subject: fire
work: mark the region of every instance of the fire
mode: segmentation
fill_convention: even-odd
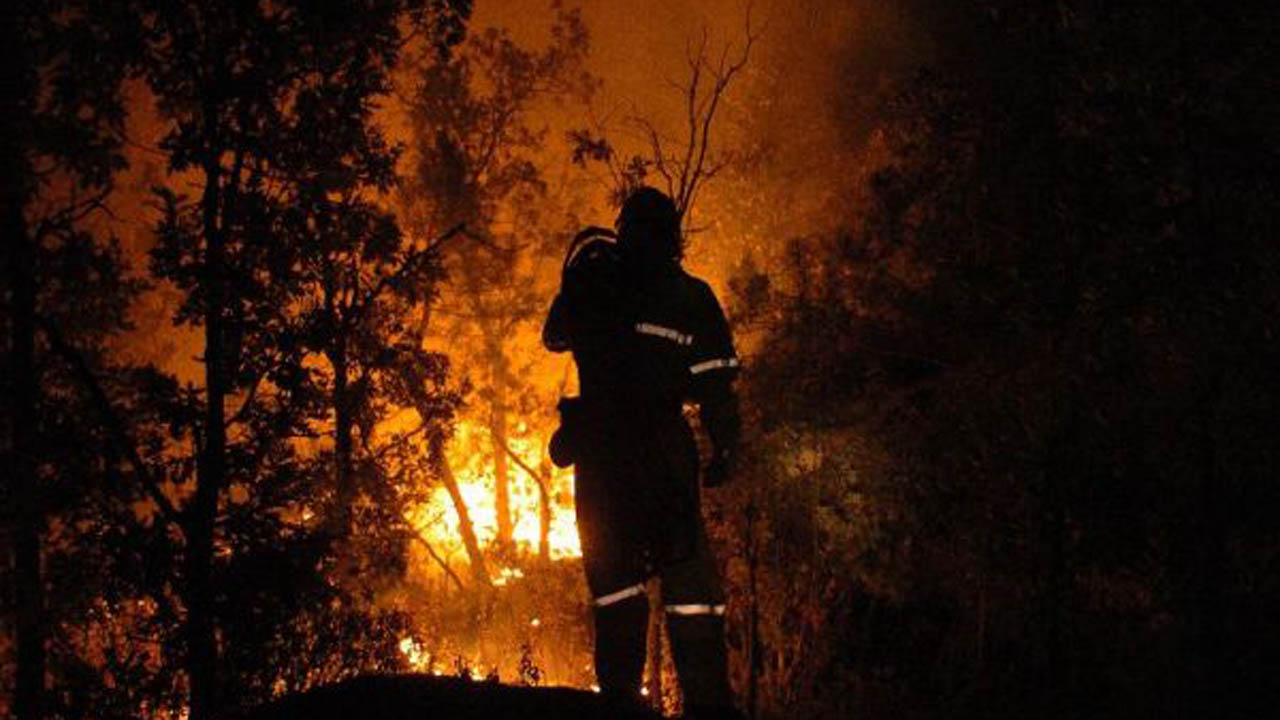
[[[487,431],[465,421],[460,423],[448,457],[478,541],[483,549],[491,549],[497,540],[498,520],[493,463],[489,454],[477,450],[487,442]],[[541,534],[543,492],[526,470],[512,463],[508,475],[513,540],[519,553],[538,554]],[[547,530],[550,559],[556,560],[581,556],[572,497],[572,471],[551,468],[545,481],[551,521]],[[437,550],[449,555],[463,552],[459,515],[447,489],[437,486],[432,491],[429,501],[411,511],[409,520]],[[539,468],[545,440],[536,434],[528,438],[514,438],[509,441],[512,452],[531,468]],[[494,582],[506,583],[514,576],[498,574]]]
[[[593,682],[588,601],[575,516],[572,470],[553,468],[546,447],[556,422],[554,397],[575,392],[569,358],[544,356],[536,333],[515,342],[511,353],[549,366],[526,375],[529,397],[508,407],[497,421],[483,394],[478,392],[456,420],[445,448],[442,468],[422,461],[415,466],[405,494],[418,500],[404,514],[418,536],[410,545],[410,563],[403,588],[388,591],[385,602],[412,615],[413,629],[401,635],[398,650],[410,670],[417,673],[586,688]],[[384,421],[377,432],[411,434],[422,422],[415,409],[407,408]],[[499,471],[505,479],[506,520],[499,524]],[[426,460],[426,444],[417,446],[419,457],[408,461]],[[509,544],[500,535],[499,527],[510,531]]]
[[[589,623],[584,613],[589,595],[577,558],[581,557],[574,510],[571,471],[554,469],[545,455],[548,432],[513,419],[506,444],[508,501],[512,546],[499,546],[494,442],[486,425],[469,417],[459,420],[446,451],[448,473],[428,480],[432,484],[405,516],[424,542],[414,544],[409,595],[402,596],[417,622],[414,630],[400,639],[398,650],[412,672],[480,679],[500,678],[504,682],[588,687],[594,678],[590,663]],[[477,575],[474,552],[469,552],[450,483],[464,507],[483,565],[484,586]]]
[[[403,637],[399,644],[399,649],[406,659],[413,671],[422,672],[431,670],[431,660],[430,656],[419,642],[412,637]]]

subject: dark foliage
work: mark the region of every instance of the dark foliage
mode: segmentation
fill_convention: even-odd
[[[756,472],[783,472],[804,485],[755,497],[766,509],[766,536],[781,544],[758,560],[774,572],[811,577],[799,616],[842,631],[813,636],[812,662],[785,656],[791,643],[765,638],[755,652],[765,663],[746,672],[784,683],[790,668],[805,678],[799,697],[829,711],[836,702],[918,717],[1069,716],[1238,716],[1276,701],[1261,668],[1274,663],[1278,628],[1265,606],[1274,593],[1275,526],[1257,508],[1276,505],[1274,442],[1277,347],[1271,327],[1280,296],[1280,260],[1275,244],[1275,98],[1260,93],[1268,54],[1264,11],[1215,12],[1193,3],[1126,3],[1122,8],[1080,1],[1043,9],[1029,4],[981,3],[972,9],[962,59],[894,88],[877,136],[889,159],[873,176],[867,205],[855,212],[845,235],[795,241],[791,269],[764,307],[754,280],[757,317],[779,312],[749,382],[762,427]]]
[[[0,604],[0,715],[68,717],[213,716],[223,710],[258,717],[649,717],[596,695],[411,676],[351,675],[405,670],[400,640],[449,633],[483,649],[487,634],[523,644],[518,676],[539,683],[551,645],[582,646],[583,606],[552,616],[540,610],[582,590],[573,564],[465,601],[450,590],[416,618],[380,600],[402,580],[414,531],[402,515],[426,477],[449,478],[441,460],[460,401],[445,356],[424,349],[436,316],[475,374],[494,474],[545,471],[507,467],[520,416],[548,410],[508,338],[540,310],[537,236],[577,221],[567,199],[558,207],[536,162],[546,137],[526,115],[537,98],[587,96],[597,83],[581,73],[588,37],[577,13],[561,10],[548,51],[528,52],[499,30],[477,35],[461,50],[468,1],[141,2],[14,1],[0,11],[7,55],[0,67],[0,278]],[[1216,8],[1189,0],[1037,3],[978,0],[955,7],[932,68],[886,85],[867,146],[877,165],[846,209],[844,232],[793,239],[782,273],[742,272],[736,321],[764,338],[744,377],[751,441],[739,478],[708,503],[712,532],[729,557],[730,627],[741,703],[754,717],[1242,717],[1279,703],[1272,676],[1278,657],[1275,410],[1280,401],[1278,192],[1275,12],[1254,2]],[[124,82],[132,73],[166,131],[152,276],[180,299],[173,321],[202,335],[205,375],[197,382],[115,362],[110,343],[128,329],[128,305],[144,288],[98,221],[123,162]],[[411,32],[424,50],[413,78],[414,174],[402,195],[407,232],[387,210],[399,154],[372,122]],[[575,134],[577,163],[615,159],[603,137]],[[396,408],[416,409],[421,425],[380,436],[378,426]],[[641,157],[613,169],[623,184],[660,169]],[[478,548],[472,547],[477,588],[489,579]]]
[[[63,698],[48,694],[49,683],[75,682],[73,635],[69,628],[78,613],[73,600],[101,585],[85,575],[89,567],[67,551],[80,537],[82,524],[68,524],[67,519],[90,517],[116,478],[111,470],[104,433],[80,421],[91,408],[58,346],[80,348],[76,358],[82,367],[103,367],[107,338],[124,327],[125,307],[141,285],[124,271],[116,239],[96,236],[86,228],[100,213],[115,171],[123,167],[120,134],[124,114],[120,85],[127,64],[128,26],[116,12],[88,13],[87,3],[68,2],[13,2],[0,11],[0,41],[6,49],[0,67],[0,244],[0,327],[3,331],[0,361],[0,541],[3,615],[13,634],[5,633],[0,712],[36,719],[60,709]]]
[[[194,200],[160,187],[165,214],[152,255],[152,271],[183,294],[174,321],[199,327],[204,337],[204,381],[193,406],[195,423],[173,439],[193,448],[194,472],[183,488],[190,496],[178,524],[183,540],[175,587],[185,611],[181,632],[192,719],[211,717],[221,706],[257,702],[278,690],[299,688],[361,670],[395,669],[403,661],[395,645],[406,621],[372,606],[377,579],[402,572],[408,538],[390,476],[369,451],[369,435],[399,374],[390,367],[408,362],[429,383],[416,390],[434,396],[445,366],[439,357],[421,351],[386,312],[387,302],[429,298],[433,269],[425,248],[406,247],[393,219],[375,203],[392,186],[396,153],[372,123],[373,104],[385,93],[408,30],[423,33],[428,45],[447,44],[460,9],[447,2],[375,1],[337,6],[296,3],[250,4],[155,3],[141,13],[148,49],[139,67],[170,129],[162,142],[172,172],[193,174],[201,195]],[[302,449],[323,435],[332,416],[333,453]],[[445,423],[451,402],[446,396],[433,406],[443,411],[423,424]],[[374,529],[371,537],[355,537],[357,520]]]
[[[409,31],[442,48],[458,36],[467,3],[388,1],[331,8],[312,4],[18,3],[5,10],[6,47],[21,49],[5,75],[5,466],[19,469],[4,481],[4,533],[6,617],[16,617],[16,671],[15,710],[20,717],[139,716],[188,709],[193,718],[356,672],[399,669],[406,616],[374,607],[375,576],[367,571],[358,589],[343,583],[335,557],[390,578],[403,572],[408,539],[387,469],[360,455],[361,492],[351,492],[331,455],[299,449],[315,439],[335,404],[367,429],[395,390],[377,382],[390,363],[412,363],[435,428],[448,424],[454,399],[443,387],[445,364],[401,336],[385,316],[389,304],[417,302],[431,293],[432,266],[403,246],[395,222],[369,199],[390,189],[396,154],[371,123],[374,100],[389,91],[389,75]],[[173,320],[204,331],[205,382],[185,386],[155,369],[111,365],[107,340],[127,329],[126,307],[142,285],[130,277],[118,248],[87,231],[122,166],[123,78],[131,72],[145,82],[169,131],[162,142],[173,184],[156,190],[162,212],[151,270],[183,297]],[[316,257],[367,262],[373,269],[337,281],[354,314],[320,329],[307,309],[320,294]],[[329,524],[308,521],[340,500],[361,527],[377,529],[350,543]],[[343,342],[355,391],[346,393],[312,361]],[[200,196],[193,201],[177,191],[195,186]]]

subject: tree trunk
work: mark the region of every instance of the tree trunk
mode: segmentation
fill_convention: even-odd
[[[495,508],[497,516],[497,545],[501,553],[511,553],[514,548],[514,531],[510,501],[510,477],[507,450],[506,366],[501,350],[501,345],[496,340],[489,343],[493,368],[493,396],[490,423],[495,485]]]
[[[650,705],[661,714],[663,707],[663,637],[666,620],[661,593],[661,580],[655,577],[647,582],[647,595],[650,610],[646,645],[649,671],[645,687]]]
[[[748,569],[749,611],[747,634],[748,674],[747,693],[747,717],[751,720],[756,720],[758,713],[759,682],[762,666],[762,658],[759,627],[758,564],[759,558],[755,524],[758,514],[754,500],[750,500],[744,512],[746,523],[746,557]]]
[[[492,460],[494,471],[494,491],[497,532],[496,545],[500,553],[507,555],[514,549],[514,528],[511,518],[510,495],[510,476],[508,460],[507,415],[506,394],[509,371],[503,351],[505,334],[501,321],[483,318],[480,323],[484,352],[484,359],[490,372],[491,387],[489,397],[489,409],[488,428],[490,432]],[[489,318],[495,313],[485,307],[485,303],[477,297],[474,301],[478,317]]]
[[[1075,408],[1069,410],[1064,420],[1065,426],[1056,437],[1050,450],[1043,491],[1042,540],[1045,567],[1042,588],[1043,637],[1045,658],[1042,682],[1043,717],[1051,720],[1062,716],[1063,702],[1069,679],[1066,674],[1069,670],[1065,661],[1063,629],[1065,611],[1070,590],[1066,527],[1067,514],[1066,501],[1068,488],[1073,479],[1073,473],[1079,472],[1080,445],[1079,438],[1081,421]]]
[[[204,427],[204,443],[198,463],[197,484],[189,512],[189,534],[184,561],[186,578],[184,602],[187,612],[185,632],[187,645],[186,667],[190,689],[190,720],[211,720],[217,711],[217,654],[212,597],[213,543],[219,494],[225,482],[226,438],[224,405],[226,390],[224,307],[226,303],[224,283],[225,275],[224,240],[219,223],[221,169],[216,152],[204,164],[203,220],[206,251],[203,271],[207,294],[204,312],[206,409]],[[206,112],[206,123],[216,122],[212,112]]]
[[[539,476],[535,478],[539,492],[539,544],[538,549],[540,561],[547,564],[550,560],[550,528],[552,520],[552,510],[550,493],[548,487],[552,482],[552,468],[550,458],[544,450],[539,465]]]
[[[551,499],[548,487],[552,480],[551,462],[548,454],[544,451],[536,471],[525,462],[508,446],[503,445],[502,449],[507,457],[523,470],[535,483],[539,492],[539,557],[542,562],[550,562],[550,551]]]
[[[413,539],[417,541],[426,551],[442,570],[448,580],[452,581],[459,591],[465,591],[465,587],[461,580],[444,559],[436,552],[434,548],[421,532],[414,528],[413,531]],[[447,591],[448,586],[447,584],[442,587]]]
[[[1227,556],[1226,484],[1220,471],[1217,432],[1218,419],[1216,410],[1221,386],[1221,381],[1215,364],[1209,368],[1210,378],[1197,403],[1195,424],[1200,465],[1197,491],[1199,512],[1197,536],[1200,547],[1197,569],[1193,655],[1196,659],[1193,714],[1230,714],[1224,704],[1227,699],[1228,657],[1224,650],[1226,606],[1224,587],[1227,581]]]
[[[9,351],[12,355],[10,412],[11,420],[12,487],[16,525],[13,538],[15,599],[17,606],[17,661],[13,710],[18,720],[39,719],[44,713],[46,661],[45,649],[46,631],[44,584],[41,563],[41,535],[45,521],[37,479],[37,379],[35,360],[36,292],[34,270],[35,241],[29,237],[24,215],[29,189],[25,183],[32,175],[22,145],[31,129],[21,126],[28,112],[21,101],[32,89],[25,71],[32,67],[23,33],[24,12],[19,4],[9,4],[0,12],[1,36],[13,52],[0,67],[0,82],[5,90],[0,96],[0,176],[3,180],[0,239],[7,247],[8,283],[11,294]]]
[[[1049,485],[1050,497],[1046,523],[1048,562],[1045,596],[1045,628],[1046,676],[1042,690],[1045,695],[1044,717],[1050,720],[1061,717],[1064,682],[1064,670],[1062,640],[1062,619],[1066,588],[1065,535],[1065,524],[1062,494],[1063,477],[1050,477]],[[1055,469],[1051,470],[1051,475],[1065,474],[1065,469]]]
[[[44,515],[37,475],[37,379],[34,354],[36,292],[33,271],[35,249],[27,235],[20,192],[15,188],[4,197],[5,229],[10,249],[9,267],[12,292],[11,345],[12,359],[12,443],[14,495],[17,513],[16,536],[14,540],[17,617],[17,672],[14,710],[20,720],[43,718],[44,708],[46,655],[45,650],[46,627],[44,585],[41,563],[41,536],[44,524]]]
[[[479,587],[491,587],[491,582],[466,504],[448,461],[441,452],[440,465],[441,477],[449,494],[459,518],[459,531],[469,558],[473,576]]]

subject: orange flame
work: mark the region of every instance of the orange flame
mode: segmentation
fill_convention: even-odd
[[[498,529],[494,471],[490,458],[482,453],[467,453],[477,435],[488,432],[464,420],[459,425],[448,456],[481,549],[491,549],[495,543]],[[550,509],[548,536],[549,554],[552,560],[580,557],[581,553],[572,498],[572,472],[553,468],[546,488]],[[514,466],[508,479],[514,543],[520,553],[537,554],[540,544],[542,491],[528,473]],[[448,555],[463,551],[457,510],[444,486],[433,489],[429,501],[412,509],[407,520],[437,549]],[[537,434],[526,438],[514,438],[509,441],[512,451],[532,467],[537,467],[545,440]],[[494,582],[503,582],[500,574]]]

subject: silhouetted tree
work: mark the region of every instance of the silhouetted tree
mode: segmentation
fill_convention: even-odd
[[[304,361],[308,351],[296,309],[315,297],[304,279],[305,259],[347,222],[345,237],[375,244],[389,237],[386,219],[367,221],[370,207],[316,204],[330,193],[348,198],[386,182],[391,156],[369,127],[368,104],[387,89],[387,76],[405,41],[402,28],[426,29],[426,42],[443,44],[455,37],[466,3],[374,1],[337,6],[296,3],[250,4],[152,3],[142,10],[148,42],[143,74],[170,129],[162,143],[175,177],[193,178],[200,192],[196,200],[161,189],[165,213],[153,259],[153,271],[184,293],[175,321],[203,328],[205,369],[199,423],[192,429],[197,471],[184,512],[181,586],[191,718],[206,719],[218,711],[220,689],[231,685],[219,679],[218,600],[262,588],[246,581],[254,568],[290,578],[275,587],[295,598],[324,555],[324,536],[308,525],[307,491],[320,467],[298,453],[296,439],[313,436],[328,414],[329,400]],[[244,597],[254,608],[303,610],[280,595]],[[261,643],[224,641],[243,662],[261,662]],[[271,546],[290,536],[298,543],[286,554]],[[339,390],[338,406],[350,410],[348,393]],[[344,477],[338,496],[350,495]]]
[[[86,233],[86,221],[101,209],[115,171],[123,166],[119,139],[123,116],[120,85],[129,55],[120,16],[92,4],[69,1],[49,3],[18,2],[7,4],[0,19],[7,54],[0,66],[0,86],[4,87],[0,124],[0,215],[3,219],[4,327],[4,460],[3,519],[13,558],[12,597],[5,600],[16,614],[16,678],[12,711],[20,718],[41,718],[46,712],[47,641],[51,630],[44,558],[50,519],[67,504],[69,489],[50,479],[70,467],[57,461],[63,456],[52,442],[66,439],[68,417],[58,412],[55,372],[41,328],[54,326],[99,350],[105,334],[120,327],[131,284],[122,278],[117,248]],[[77,292],[97,293],[73,309]]]
[[[590,161],[603,164],[609,173],[610,200],[619,207],[632,190],[647,183],[662,187],[675,203],[684,221],[686,229],[690,229],[695,202],[704,185],[740,158],[735,152],[713,148],[715,122],[729,87],[750,60],[752,49],[759,37],[752,25],[751,7],[748,3],[745,14],[743,35],[739,47],[727,42],[715,58],[708,31],[704,28],[697,43],[690,42],[686,48],[687,82],[679,87],[683,126],[674,136],[661,129],[642,111],[628,118],[626,123],[639,132],[647,149],[627,157],[621,156],[603,127],[574,129],[568,133],[574,163],[584,166]]]

